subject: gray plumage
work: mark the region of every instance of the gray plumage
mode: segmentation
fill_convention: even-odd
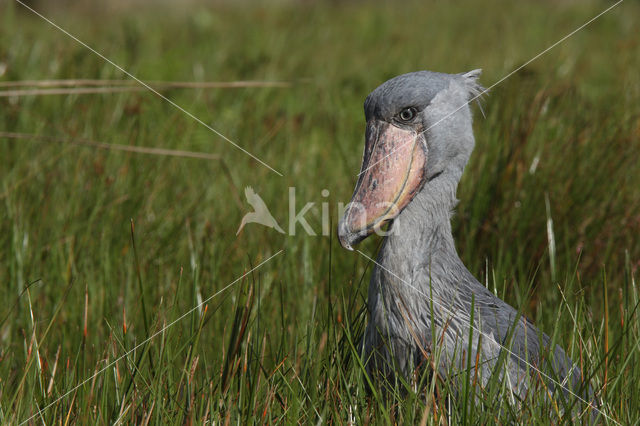
[[[429,363],[444,377],[456,382],[455,373],[465,370],[471,348],[471,358],[474,369],[478,355],[478,385],[485,386],[493,374],[500,374],[500,379],[506,382],[515,399],[524,397],[532,383],[542,378],[552,393],[559,388],[576,395],[584,389],[581,371],[559,346],[551,347],[550,338],[539,331],[513,308],[486,289],[468,270],[458,256],[451,231],[451,220],[456,203],[456,188],[474,147],[471,112],[467,102],[483,90],[477,83],[480,69],[462,74],[446,74],[424,71],[407,74],[391,79],[374,90],[367,98],[364,105],[367,122],[381,122],[414,132],[426,158],[423,178],[409,202],[393,217],[374,266],[368,292],[369,321],[364,336],[363,355],[367,370],[373,376],[380,376],[392,382],[398,373],[408,379],[417,367]],[[354,228],[349,221],[349,207],[339,225],[340,241],[347,249],[373,231]],[[359,179],[355,193],[364,191],[363,187],[372,181],[375,190],[378,176]],[[411,107],[417,116],[409,122],[400,121],[399,113]],[[366,148],[362,174],[376,165],[368,164],[372,151],[381,147]],[[506,346],[505,366],[496,368],[496,363]],[[474,303],[474,317],[471,343],[469,343],[472,299]],[[587,399],[588,390],[578,394]]]

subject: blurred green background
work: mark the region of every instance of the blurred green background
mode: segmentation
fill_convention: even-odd
[[[68,417],[75,421],[112,422],[125,414],[138,423],[148,414],[158,422],[202,421],[206,419],[281,420],[347,419],[342,392],[350,393],[340,374],[358,375],[357,368],[335,367],[335,354],[344,344],[344,324],[364,322],[368,260],[340,248],[334,236],[308,236],[299,225],[293,237],[251,223],[236,237],[242,215],[251,210],[244,197],[244,187],[253,186],[286,231],[289,214],[289,187],[295,187],[298,212],[306,202],[316,202],[305,217],[318,234],[322,231],[322,202],[329,202],[333,231],[339,202],[348,203],[360,165],[364,130],[362,104],[367,94],[383,81],[398,74],[423,69],[453,73],[483,68],[482,83],[488,87],[608,7],[610,2],[523,1],[447,2],[191,2],[27,3],[48,18],[143,81],[228,82],[251,80],[288,83],[277,87],[158,89],[166,96],[280,172],[279,176],[149,91],[107,91],[99,94],[44,94],[42,82],[60,79],[129,79],[122,72],[22,6],[7,0],[0,2],[0,128],[0,266],[0,286],[5,302],[0,308],[0,421],[20,422],[52,403],[43,418],[49,423]],[[558,330],[559,341],[577,355],[576,332],[593,333],[584,340],[597,352],[608,328],[615,334],[626,329],[608,325],[609,309],[619,324],[638,298],[632,278],[640,263],[640,51],[638,2],[626,1],[491,90],[475,110],[476,149],[459,187],[455,234],[461,258],[479,279],[547,331]],[[122,361],[64,399],[58,397],[279,250],[284,252],[198,310],[135,352],[134,362]],[[82,141],[215,153],[219,160],[141,154],[87,146]],[[626,334],[627,350],[618,359],[620,377],[633,357],[638,330]],[[224,389],[225,379],[254,392],[241,402]],[[640,368],[618,385],[621,391],[639,390]],[[618,420],[632,420],[634,406],[614,400]],[[258,371],[251,384],[244,384],[236,359]],[[380,239],[371,238],[360,248],[373,256]],[[7,83],[24,80],[41,82],[18,88]],[[249,323],[243,335],[235,325],[234,318]],[[318,395],[336,387],[330,403]],[[194,402],[193,388],[209,397]],[[37,93],[7,94],[15,89],[31,89]],[[573,320],[564,303],[582,316]],[[132,243],[131,222],[135,223],[135,251]],[[556,250],[550,254],[549,228]],[[359,411],[358,422],[372,420]]]

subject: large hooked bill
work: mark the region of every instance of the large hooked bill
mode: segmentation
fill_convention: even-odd
[[[365,140],[365,147],[361,169],[354,193],[338,225],[338,234],[341,245],[352,251],[352,245],[362,240],[375,231],[379,230],[385,223],[397,217],[402,210],[413,198],[422,187],[427,159],[427,148],[424,134],[408,129],[404,129],[382,120],[370,120],[367,124]]]

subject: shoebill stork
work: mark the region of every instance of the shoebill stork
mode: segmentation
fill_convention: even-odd
[[[363,161],[353,196],[338,225],[338,235],[342,247],[352,250],[352,246],[389,222],[371,277],[368,293],[368,321],[363,342],[364,361],[369,374],[391,381],[399,374],[408,380],[419,366],[429,365],[445,378],[457,384],[470,361],[479,386],[485,386],[495,371],[517,398],[522,398],[534,381],[542,378],[551,394],[561,387],[565,394],[575,394],[591,402],[590,390],[584,391],[582,373],[559,346],[551,347],[550,339],[513,308],[490,292],[468,271],[456,251],[450,223],[456,202],[456,188],[474,147],[471,112],[468,103],[483,90],[477,81],[481,70],[459,74],[448,74],[424,71],[405,74],[387,81],[370,93],[365,102],[366,130]],[[501,358],[502,367],[496,365]]]

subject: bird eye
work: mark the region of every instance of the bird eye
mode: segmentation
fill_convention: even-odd
[[[412,120],[415,116],[416,112],[414,108],[404,108],[399,114],[399,118],[401,121],[408,122]]]

